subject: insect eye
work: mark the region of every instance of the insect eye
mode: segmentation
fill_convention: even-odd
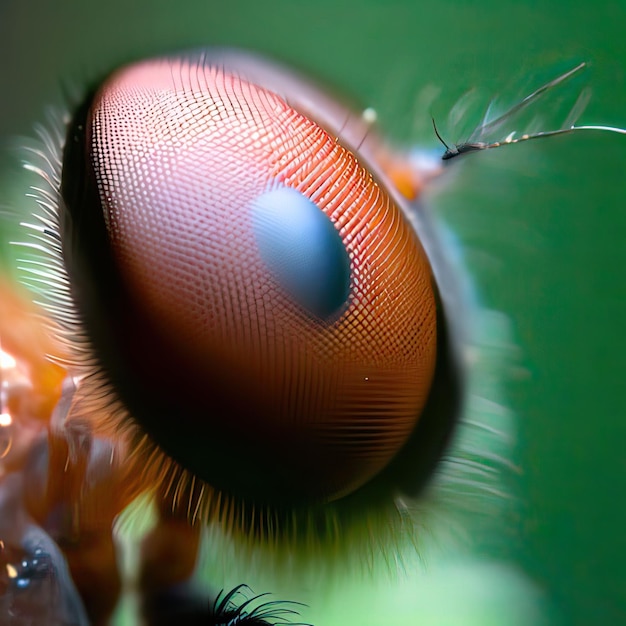
[[[431,268],[416,232],[392,197],[332,131],[344,113],[322,106],[317,113],[324,127],[289,104],[309,92],[270,70],[265,76],[235,59],[231,67],[197,58],[148,61],[111,75],[77,113],[70,130],[63,158],[63,246],[74,297],[101,370],[135,421],[176,462],[212,487],[249,501],[292,505],[333,500],[352,493],[394,464],[420,427],[433,382],[446,359],[436,354],[446,330],[438,327],[437,293]],[[254,77],[266,78],[280,93],[255,83]]]

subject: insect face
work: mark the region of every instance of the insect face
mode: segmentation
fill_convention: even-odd
[[[368,122],[286,68],[231,50],[138,62],[107,77],[64,122],[43,137],[46,146],[29,166],[44,179],[31,229],[46,261],[25,259],[25,273],[40,282],[59,344],[48,345],[22,335],[16,342],[9,312],[0,316],[3,347],[25,371],[28,393],[20,396],[17,369],[2,365],[11,393],[3,387],[0,456],[6,470],[20,476],[20,506],[61,545],[91,617],[110,616],[121,586],[111,530],[115,517],[141,491],[155,495],[156,525],[143,543],[137,586],[151,607],[193,574],[200,538],[199,522],[216,524],[254,544],[280,546],[291,560],[296,546],[321,550],[347,544],[356,528],[369,541],[404,523],[410,506],[435,472],[462,412],[465,388],[464,299],[458,276],[450,270],[449,251],[418,199],[421,173],[384,148]],[[447,150],[443,159],[532,138],[572,132],[572,128],[492,142],[484,136],[547,90],[565,80],[572,71],[546,85],[494,121],[483,124],[468,142]],[[498,474],[470,442],[468,455],[455,462],[473,477],[459,481],[469,493]],[[34,422],[35,434],[22,447],[36,462],[15,456],[18,441],[8,429],[22,414]],[[236,589],[213,602],[214,612],[262,621],[262,614],[229,605]],[[157,568],[177,545],[176,568]],[[16,434],[30,434],[23,419]]]

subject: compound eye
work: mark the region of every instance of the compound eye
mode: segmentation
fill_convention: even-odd
[[[112,75],[89,101],[73,124],[64,155],[63,194],[66,205],[64,252],[78,305],[100,366],[134,419],[169,456],[212,486],[255,502],[299,503],[332,500],[351,493],[380,473],[395,457],[415,429],[427,399],[435,369],[437,336],[436,307],[430,267],[417,236],[390,196],[341,142],[274,92],[220,66],[189,58],[143,62]]]

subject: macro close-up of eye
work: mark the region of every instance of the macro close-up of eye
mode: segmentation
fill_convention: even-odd
[[[193,30],[191,4],[160,27],[158,15],[128,12],[118,53],[97,53],[86,28],[70,33],[51,55],[23,55],[0,69],[10,92],[0,116],[0,626],[165,626],[173,624],[276,626],[378,626],[466,624],[585,624],[620,605],[617,573],[582,600],[572,591],[592,574],[568,571],[570,558],[601,525],[584,519],[583,510],[606,519],[602,490],[582,492],[615,457],[583,427],[584,399],[610,397],[590,372],[620,371],[600,355],[609,331],[588,323],[587,302],[600,320],[620,301],[610,277],[601,234],[620,231],[606,216],[626,133],[600,86],[599,109],[584,81],[606,60],[580,45],[529,59],[507,86],[458,52],[426,55],[427,45],[400,24],[405,10],[364,9],[351,48],[338,42],[348,19],[275,9],[273,29],[262,32],[271,19],[224,9],[221,22]],[[0,52],[7,58],[23,45],[8,23],[25,23],[17,4],[0,12]],[[57,92],[40,123],[42,93],[23,77],[39,63]],[[376,54],[370,49],[381,21],[398,31]],[[24,130],[11,125],[32,86],[34,106],[23,114]],[[614,423],[599,411],[595,431],[608,440]],[[102,32],[112,31],[120,18],[104,10]],[[502,59],[499,77],[512,70],[522,54]],[[598,564],[621,550],[597,544]],[[316,39],[327,28],[338,41],[327,48]],[[301,48],[292,27],[296,18],[308,43]],[[591,188],[582,171],[599,178]],[[76,25],[88,23],[77,7]]]
[[[338,500],[357,491],[391,464],[420,425],[436,371],[438,331],[435,280],[421,242],[392,196],[340,140],[345,114],[325,110],[310,88],[311,106],[326,114],[326,129],[296,109],[304,86],[282,73],[278,92],[271,89],[273,67],[234,52],[212,60],[210,53],[187,59],[164,59],[138,64],[109,77],[73,120],[63,155],[61,235],[73,296],[103,376],[144,432],[182,468],[241,504],[234,504],[271,520],[270,503],[289,512],[296,506]],[[453,418],[443,414],[440,439],[444,440]],[[456,394],[455,384],[446,382],[450,398]],[[257,82],[246,79],[249,70]]]
[[[61,388],[58,372],[44,392],[58,405],[49,406],[50,434],[39,434],[42,459],[23,460],[26,499],[37,503],[43,525],[67,552],[68,564],[89,619],[99,624],[111,616],[122,585],[111,532],[114,519],[139,495],[156,494],[157,521],[143,543],[139,580],[146,623],[169,623],[198,611],[209,619],[211,595],[207,590],[181,601],[169,595],[192,575],[202,528],[213,525],[242,540],[279,545],[284,558],[297,549],[317,555],[336,552],[351,533],[365,547],[373,531],[383,545],[390,530],[406,523],[398,499],[419,497],[449,443],[463,404],[462,323],[450,313],[459,299],[459,283],[440,250],[435,228],[415,201],[422,180],[441,169],[433,156],[423,173],[417,167],[403,186],[411,201],[398,191],[392,179],[405,177],[366,120],[287,69],[253,54],[227,50],[206,51],[137,63],[107,76],[65,122],[58,117],[41,135],[45,149],[34,148],[28,166],[48,185],[37,189],[38,210],[26,227],[34,233],[36,255],[23,260],[25,281],[43,296],[53,347],[39,350],[69,374]],[[8,355],[28,369],[27,340],[18,338]],[[155,577],[149,567],[170,555],[172,572]],[[244,582],[221,600],[226,611]],[[90,557],[84,539],[99,546]],[[185,542],[181,552],[171,555],[176,541]]]

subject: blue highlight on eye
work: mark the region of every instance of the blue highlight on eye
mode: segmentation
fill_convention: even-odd
[[[256,198],[251,207],[253,230],[261,257],[274,277],[295,302],[317,317],[326,318],[337,312],[347,300],[350,289],[350,258],[339,233],[327,215],[311,200],[295,189],[286,187],[277,187]]]

